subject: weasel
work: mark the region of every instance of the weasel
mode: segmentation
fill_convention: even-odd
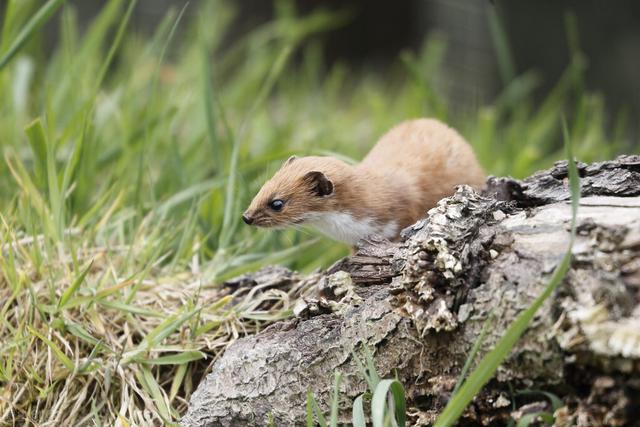
[[[291,157],[259,191],[242,217],[245,223],[261,227],[283,227],[309,224],[333,239],[354,245],[360,240],[371,235],[378,235],[391,240],[397,239],[401,230],[417,221],[441,199],[454,193],[456,185],[466,184],[476,188],[483,187],[485,175],[471,148],[459,133],[441,122],[433,119],[416,119],[403,122],[386,133],[359,164],[351,165],[332,157]]]

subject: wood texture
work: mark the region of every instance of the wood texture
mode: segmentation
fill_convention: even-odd
[[[300,288],[294,319],[278,322],[257,335],[238,340],[226,352],[192,396],[190,409],[181,422],[182,426],[265,425],[270,414],[278,425],[295,425],[304,423],[306,391],[313,392],[321,407],[327,409],[334,371],[343,372],[341,418],[349,421],[351,401],[367,388],[353,358],[366,347],[372,350],[377,369],[383,377],[397,375],[406,387],[412,425],[429,425],[445,405],[468,354],[488,317],[493,317],[481,353],[493,347],[509,323],[540,294],[568,245],[570,213],[566,162],[521,181],[509,178],[491,178],[483,195],[462,186],[454,196],[443,200],[422,220],[403,232],[403,240],[397,244],[375,239],[363,243],[355,255],[341,260],[324,273],[302,277],[281,268],[267,268],[240,280],[263,284],[266,277],[278,286]],[[580,425],[630,425],[640,418],[640,156],[623,156],[613,161],[579,165],[582,195],[572,269],[554,296],[546,302],[506,362],[466,412],[461,424],[503,424],[512,413],[516,418],[534,410],[549,409],[548,401],[540,394],[517,394],[521,390],[540,389],[558,394],[568,405],[557,414]]]

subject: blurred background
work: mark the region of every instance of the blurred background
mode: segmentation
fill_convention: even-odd
[[[453,103],[456,110],[473,110],[480,104],[495,100],[505,83],[518,74],[532,70],[536,73],[538,101],[551,89],[566,70],[570,60],[572,49],[579,49],[583,54],[586,87],[604,95],[608,111],[617,112],[623,110],[637,119],[640,109],[640,2],[633,0],[606,2],[599,0],[530,0],[515,2],[500,0],[405,0],[392,4],[384,0],[336,0],[325,2],[310,0],[296,0],[291,3],[302,15],[320,7],[341,13],[335,22],[314,38],[322,43],[322,54],[328,67],[341,62],[349,64],[356,74],[362,67],[384,75],[399,61],[403,52],[420,49],[428,37],[441,39],[446,46],[442,61],[442,72],[438,80],[438,89]],[[236,14],[225,34],[225,45],[231,45],[251,31],[275,18],[277,2],[261,0],[239,0],[233,2]],[[203,0],[140,0],[133,16],[134,26],[151,35],[169,9],[186,7],[186,16],[197,14]],[[74,0],[81,24],[91,22],[104,4],[104,0]],[[49,29],[51,47],[55,43],[57,30],[54,22]],[[501,50],[508,50],[511,63],[501,62]],[[578,29],[573,41],[567,33],[568,28]],[[498,16],[504,27],[500,29],[496,20]]]

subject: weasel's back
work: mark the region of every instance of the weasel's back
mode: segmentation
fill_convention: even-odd
[[[422,215],[442,198],[453,194],[456,185],[466,184],[479,189],[485,184],[485,173],[477,161],[473,150],[458,132],[436,119],[415,119],[402,122],[383,135],[376,145],[363,160],[359,166],[374,171],[388,171],[402,175],[411,186],[405,190],[418,196],[419,202],[415,207]]]

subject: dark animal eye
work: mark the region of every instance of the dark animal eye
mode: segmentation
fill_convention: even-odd
[[[269,206],[272,210],[276,211],[280,211],[284,206],[284,201],[283,201],[279,199],[276,199],[269,202]]]

